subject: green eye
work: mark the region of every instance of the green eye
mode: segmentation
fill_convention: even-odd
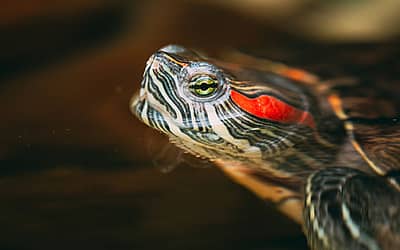
[[[217,79],[213,78],[210,76],[200,76],[198,77],[193,78],[189,85],[189,88],[194,95],[201,97],[206,97],[210,96],[217,91],[218,83]]]

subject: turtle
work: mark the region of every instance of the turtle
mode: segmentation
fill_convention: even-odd
[[[145,124],[168,136],[170,142],[189,153],[208,160],[237,182],[272,204],[279,210],[301,225],[310,248],[314,250],[359,249],[377,250],[400,249],[400,83],[397,79],[400,69],[397,47],[384,46],[376,51],[372,45],[319,47],[313,45],[293,47],[282,56],[274,50],[254,52],[234,51],[215,58],[179,45],[166,45],[151,55],[146,64],[140,89],[133,96],[130,103],[131,112]]]

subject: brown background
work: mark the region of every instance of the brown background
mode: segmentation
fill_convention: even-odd
[[[175,1],[137,1],[73,0],[67,1],[24,0],[3,2],[0,12],[0,139],[0,249],[279,249],[307,249],[300,227],[276,212],[271,204],[265,204],[241,187],[231,182],[216,169],[185,156],[178,168],[166,175],[159,169],[176,162],[177,151],[168,147],[166,138],[143,125],[130,114],[128,106],[130,97],[139,86],[145,61],[154,50],[169,43],[177,43],[215,53],[223,49],[235,47],[250,47],[278,33],[315,40],[377,40],[397,37],[397,31],[392,24],[398,20],[384,12],[384,28],[370,31],[360,28],[351,35],[340,31],[341,24],[321,22],[324,32],[310,32],[309,23],[321,13],[335,15],[343,7],[344,13],[350,8],[361,10],[372,8],[368,4],[356,6],[326,6],[318,1],[282,1],[280,6],[267,1],[260,5],[260,1]],[[361,13],[358,22],[364,25]]]

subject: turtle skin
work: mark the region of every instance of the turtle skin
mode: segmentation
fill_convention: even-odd
[[[318,76],[313,81],[318,82],[314,90],[329,100],[334,112],[342,122],[352,145],[373,172],[368,174],[366,169],[356,170],[345,165],[319,170],[310,176],[304,189],[303,228],[311,249],[385,249],[400,249],[400,197],[399,192],[400,166],[400,81],[397,76],[400,71],[400,64],[397,59],[400,54],[398,47],[392,44],[372,44],[324,46],[304,44],[293,46],[288,45],[283,56],[271,48],[258,54],[257,58],[264,57],[306,70],[313,76]]]
[[[312,175],[307,183],[305,195],[306,199],[304,213],[304,227],[311,249],[397,249],[400,243],[400,203],[398,190],[389,184],[387,179],[379,177],[368,175],[361,171],[347,168],[330,168],[320,171]]]
[[[226,64],[211,60],[212,64],[227,70],[239,79],[252,79],[256,83],[248,89],[257,88],[260,82],[267,82],[269,88],[277,88],[277,92],[286,94],[293,103],[301,100],[295,92],[300,89],[310,100],[308,108],[315,116],[315,121],[304,123],[296,133],[310,133],[310,127],[318,131],[316,138],[303,144],[295,142],[301,158],[294,154],[288,156],[281,152],[273,157],[262,156],[280,171],[268,172],[261,166],[246,160],[246,156],[240,148],[231,155],[218,154],[218,148],[207,147],[205,151],[196,151],[190,140],[196,138],[196,133],[191,133],[189,142],[180,142],[176,135],[179,131],[171,132],[167,121],[161,119],[160,110],[150,109],[148,103],[143,104],[149,93],[146,88],[157,82],[168,81],[170,91],[174,77],[165,77],[169,71],[174,74],[193,62],[197,63],[206,60],[180,46],[167,46],[155,53],[147,63],[140,95],[133,98],[130,109],[146,124],[170,136],[171,140],[187,151],[211,159],[236,181],[248,188],[264,199],[271,200],[283,211],[302,225],[310,247],[314,250],[362,249],[377,250],[400,249],[400,110],[400,86],[398,78],[400,64],[397,60],[400,50],[394,45],[345,45],[331,46],[298,43],[286,45],[267,45],[266,49],[222,55]],[[210,138],[221,141],[216,132],[211,136],[202,134],[201,143],[209,143]],[[255,127],[250,136],[261,136],[264,130]],[[168,101],[160,94],[152,99],[160,99],[158,107]],[[162,65],[171,63],[175,65],[165,70]],[[217,144],[223,146],[236,147],[231,144]],[[341,147],[329,147],[330,143]],[[166,105],[167,114],[171,107]],[[267,126],[275,126],[273,121]],[[247,135],[240,134],[242,140]],[[254,119],[254,113],[248,116]],[[142,115],[145,108],[147,115]],[[272,135],[280,130],[273,130]],[[292,172],[285,176],[285,171]],[[302,210],[302,217],[297,215]],[[165,72],[158,76],[160,70]],[[150,79],[152,73],[156,78]],[[327,154],[321,152],[332,150]],[[252,110],[251,105],[246,111]],[[185,105],[190,106],[189,100]]]

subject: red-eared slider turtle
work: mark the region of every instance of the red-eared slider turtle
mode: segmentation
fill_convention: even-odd
[[[140,91],[132,99],[131,110],[145,124],[167,135],[173,143],[194,155],[208,159],[214,162],[236,181],[250,189],[262,198],[274,202],[279,209],[302,225],[311,249],[400,249],[400,122],[400,84],[397,80],[400,69],[396,50],[385,48],[380,52],[374,51],[373,47],[361,46],[349,53],[344,49],[328,49],[308,54],[301,49],[282,57],[285,64],[277,63],[237,53],[231,54],[227,60],[210,59],[177,45],[169,45],[155,52],[147,62]],[[286,66],[286,62],[292,62],[294,66]]]

